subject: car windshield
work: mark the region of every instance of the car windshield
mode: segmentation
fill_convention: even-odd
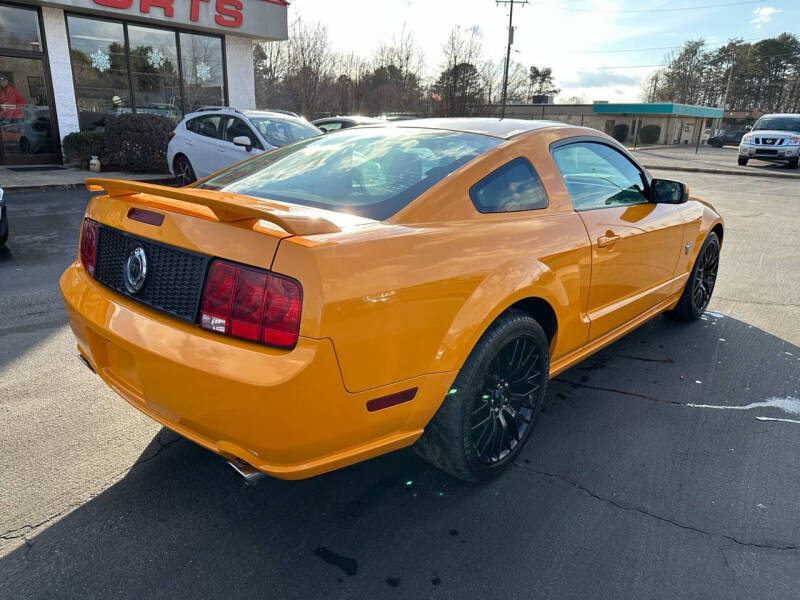
[[[770,117],[766,118],[761,118],[752,129],[753,131],[762,130],[780,130],[785,131],[800,132],[800,118],[774,117]]]
[[[301,140],[319,135],[322,133],[318,128],[302,120],[286,119],[262,116],[249,116],[250,121],[269,144],[276,147],[280,147]]]
[[[336,135],[312,138],[264,154],[211,178],[198,187],[271,199],[343,212],[382,221],[393,215],[439,181],[467,162],[499,144],[504,140],[477,134],[423,129],[381,127],[344,130]]]

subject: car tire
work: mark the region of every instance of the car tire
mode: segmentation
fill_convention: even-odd
[[[0,211],[0,246],[2,246],[7,242],[9,234],[9,228],[7,214],[4,215],[5,211]],[[5,218],[2,217],[5,216]]]
[[[676,320],[689,321],[698,319],[705,311],[712,296],[717,277],[721,244],[718,235],[713,231],[708,234],[698,254],[681,296],[675,308],[667,312],[668,316]]]
[[[176,181],[180,187],[185,187],[197,181],[196,175],[188,158],[181,154],[174,159],[174,170]]]
[[[746,166],[748,162],[748,160],[749,159],[740,157],[739,156],[738,161],[739,166]]]
[[[469,481],[482,481],[497,476],[510,466],[523,449],[534,427],[543,403],[549,376],[549,345],[547,337],[538,322],[522,311],[509,309],[500,316],[483,335],[471,352],[438,410],[415,445],[416,452],[433,465],[458,478]]]
[[[796,157],[795,157],[788,162],[788,167],[791,169],[798,169],[799,166],[800,168],[800,158]]]

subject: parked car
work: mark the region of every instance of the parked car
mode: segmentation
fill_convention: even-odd
[[[761,117],[749,132],[743,136],[739,148],[738,164],[742,166],[747,165],[749,159],[754,158],[761,160],[778,163],[786,163],[790,168],[797,169],[800,164],[800,114],[768,114]]]
[[[0,186],[0,246],[4,245],[8,238],[9,232],[9,228],[7,212],[3,189]]]
[[[717,148],[721,148],[725,145],[738,145],[741,141],[742,137],[746,134],[747,130],[723,130],[716,135],[709,138],[706,142],[710,145]]]
[[[456,477],[478,481],[498,474],[520,454],[542,409],[548,380],[664,311],[683,321],[700,318],[714,290],[723,233],[723,220],[710,204],[691,198],[683,183],[653,178],[622,145],[600,131],[552,122],[505,119],[433,119],[353,128],[267,153],[228,169],[189,189],[89,178],[89,189],[107,191],[89,200],[76,262],[61,276],[60,288],[82,360],[126,401],[155,420],[228,459],[247,479],[263,473],[290,479],[309,477],[412,444],[428,460]]]
[[[22,120],[0,121],[0,129],[5,149],[8,152],[24,154],[30,154],[51,153],[55,151],[54,146],[49,108],[32,105],[18,106],[22,111]]]
[[[374,124],[382,121],[379,119],[355,115],[353,116],[339,116],[322,118],[312,121],[312,124],[319,128],[325,133],[329,133],[335,131],[361,125]]]
[[[167,156],[169,168],[181,186],[186,186],[231,165],[266,151],[306,138],[321,135],[321,131],[304,119],[281,112],[255,111],[240,111],[234,108],[218,107],[207,107],[186,115],[170,134]]]

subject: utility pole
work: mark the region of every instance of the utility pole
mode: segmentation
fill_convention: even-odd
[[[509,15],[508,36],[507,48],[504,72],[502,95],[501,118],[505,117],[507,97],[508,79],[509,73],[511,46],[513,45],[514,37],[513,17],[514,5],[517,4],[524,5],[528,4],[528,0],[496,0],[496,5],[509,5],[510,11]]]

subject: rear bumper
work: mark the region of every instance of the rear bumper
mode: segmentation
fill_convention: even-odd
[[[294,479],[312,476],[369,458],[413,443],[437,409],[456,373],[429,374],[353,395],[344,386],[331,341],[302,338],[292,351],[277,350],[213,334],[130,301],[95,282],[77,262],[62,274],[60,286],[67,315],[81,354],[104,381],[133,406],[170,429],[223,456],[239,458],[276,477]],[[418,387],[417,396],[410,402],[375,412],[366,411],[367,400]]]

